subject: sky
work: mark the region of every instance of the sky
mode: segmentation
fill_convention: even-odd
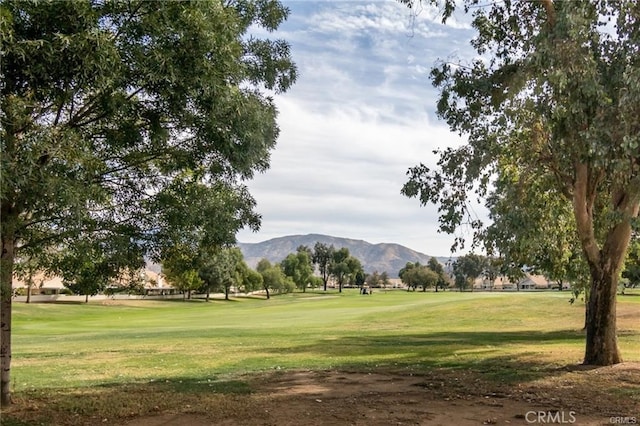
[[[408,168],[422,163],[433,166],[438,161],[432,150],[461,144],[465,140],[453,132],[435,114],[438,93],[429,80],[429,70],[440,61],[454,61],[474,56],[469,42],[474,34],[461,12],[443,26],[436,9],[426,7],[413,11],[392,0],[348,1],[283,1],[292,13],[275,34],[255,30],[255,36],[283,39],[289,41],[299,74],[297,82],[286,93],[274,96],[279,115],[280,138],[271,156],[271,168],[246,183],[257,202],[257,212],[263,217],[260,232],[240,231],[237,236],[238,242],[253,243],[287,235],[316,233],[363,240],[373,243],[397,243],[431,256],[449,256],[454,236],[438,232],[437,205],[420,206],[418,199],[410,199],[400,194]]]

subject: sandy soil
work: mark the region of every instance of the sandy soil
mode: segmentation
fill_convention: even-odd
[[[553,372],[544,379],[517,385],[497,384],[484,380],[482,376],[461,371],[440,371],[417,375],[398,373],[371,373],[336,371],[302,371],[273,373],[250,379],[253,393],[225,402],[227,409],[211,413],[190,412],[189,406],[182,413],[165,413],[128,421],[122,426],[180,426],[237,425],[291,426],[342,425],[370,426],[395,425],[460,425],[506,424],[515,425],[548,424],[602,425],[615,424],[640,424],[640,363],[626,363],[610,367],[596,368],[569,367]]]

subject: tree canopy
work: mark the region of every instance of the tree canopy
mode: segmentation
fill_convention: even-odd
[[[421,203],[440,204],[442,231],[452,232],[467,222],[480,231],[484,225],[470,214],[468,201],[478,195],[494,197],[488,206],[491,210],[502,199],[523,209],[520,218],[540,216],[552,226],[572,226],[591,275],[585,358],[585,364],[607,365],[621,362],[616,335],[615,296],[618,278],[640,206],[640,64],[640,3],[632,1],[601,0],[518,2],[507,1],[479,5],[476,0],[463,2],[465,11],[473,10],[472,24],[477,34],[471,42],[480,56],[468,62],[456,64],[447,61],[431,71],[432,82],[442,91],[437,106],[438,113],[454,131],[469,136],[466,144],[441,151],[437,169],[433,170],[422,164],[408,170],[409,179],[401,191],[406,195],[419,198]],[[529,226],[535,232],[544,232],[541,220],[512,222],[506,235]],[[552,201],[550,214],[541,214],[548,206],[535,200],[518,202],[535,192],[537,200],[546,197]],[[445,0],[445,20],[457,6],[453,0]],[[554,214],[567,204],[569,219]],[[512,244],[519,244],[527,233],[517,232]],[[477,241],[482,241],[482,233],[476,233]],[[415,1],[403,0],[405,4],[413,5]]]
[[[2,249],[0,275],[2,306],[2,341],[0,351],[2,366],[2,405],[9,404],[11,285],[14,263],[52,248],[72,247],[77,239],[120,237],[119,246],[137,254],[130,258],[137,263],[146,252],[157,259],[177,233],[168,228],[197,229],[197,222],[186,222],[171,213],[191,209],[186,218],[194,218],[200,206],[210,214],[206,239],[222,244],[234,243],[236,231],[246,225],[256,229],[260,218],[253,211],[253,201],[241,182],[266,169],[278,135],[277,112],[269,93],[286,91],[297,77],[287,41],[250,37],[247,30],[254,25],[273,32],[287,17],[289,11],[277,0],[192,1],[162,2],[139,0],[108,2],[89,0],[68,2],[3,1],[0,7],[0,30],[3,54],[2,81],[0,213]],[[210,210],[211,205],[224,206],[233,199],[227,210]]]
[[[328,290],[327,289],[327,285],[330,274],[331,276],[330,267],[335,252],[335,248],[332,244],[330,246],[320,242],[316,242],[314,246],[312,259],[313,263],[317,266],[321,277],[323,281],[324,291]]]
[[[291,253],[281,262],[281,266],[285,275],[291,278],[298,288],[305,292],[307,287],[312,284],[313,270],[313,265],[308,250],[299,248],[296,253]]]

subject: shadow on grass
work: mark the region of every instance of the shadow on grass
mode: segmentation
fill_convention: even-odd
[[[151,388],[157,391],[181,393],[218,393],[228,395],[238,395],[251,393],[251,389],[247,382],[239,380],[221,380],[214,378],[186,377],[167,377],[165,378],[156,378],[148,382],[124,383],[104,383],[93,387],[97,388],[110,389],[110,388],[117,389],[124,386],[129,386]]]
[[[270,349],[265,350],[274,354],[311,353],[317,358],[344,360],[350,361],[332,364],[333,368],[376,369],[404,369],[412,371],[423,371],[436,368],[442,368],[456,370],[468,370],[483,374],[488,379],[502,382],[521,383],[537,379],[556,372],[561,367],[565,371],[564,366],[551,363],[543,357],[546,345],[568,345],[573,346],[584,341],[584,333],[577,331],[565,330],[550,332],[529,331],[503,332],[449,332],[421,334],[375,335],[350,336],[331,338],[309,345]],[[517,352],[503,347],[509,345],[517,345],[522,347]]]

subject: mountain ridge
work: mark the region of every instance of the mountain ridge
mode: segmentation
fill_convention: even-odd
[[[409,262],[419,262],[425,265],[432,256],[444,264],[451,258],[427,255],[396,243],[371,243],[363,240],[311,233],[304,235],[300,234],[277,237],[257,243],[246,243],[238,242],[237,245],[243,253],[245,260],[250,267],[255,267],[260,259],[265,258],[273,263],[282,261],[287,255],[296,251],[297,247],[304,245],[312,249],[317,242],[333,246],[337,249],[344,247],[348,248],[351,255],[359,259],[362,263],[365,272],[370,273],[376,271],[381,273],[386,271],[389,276],[393,278],[398,277],[398,271]]]

